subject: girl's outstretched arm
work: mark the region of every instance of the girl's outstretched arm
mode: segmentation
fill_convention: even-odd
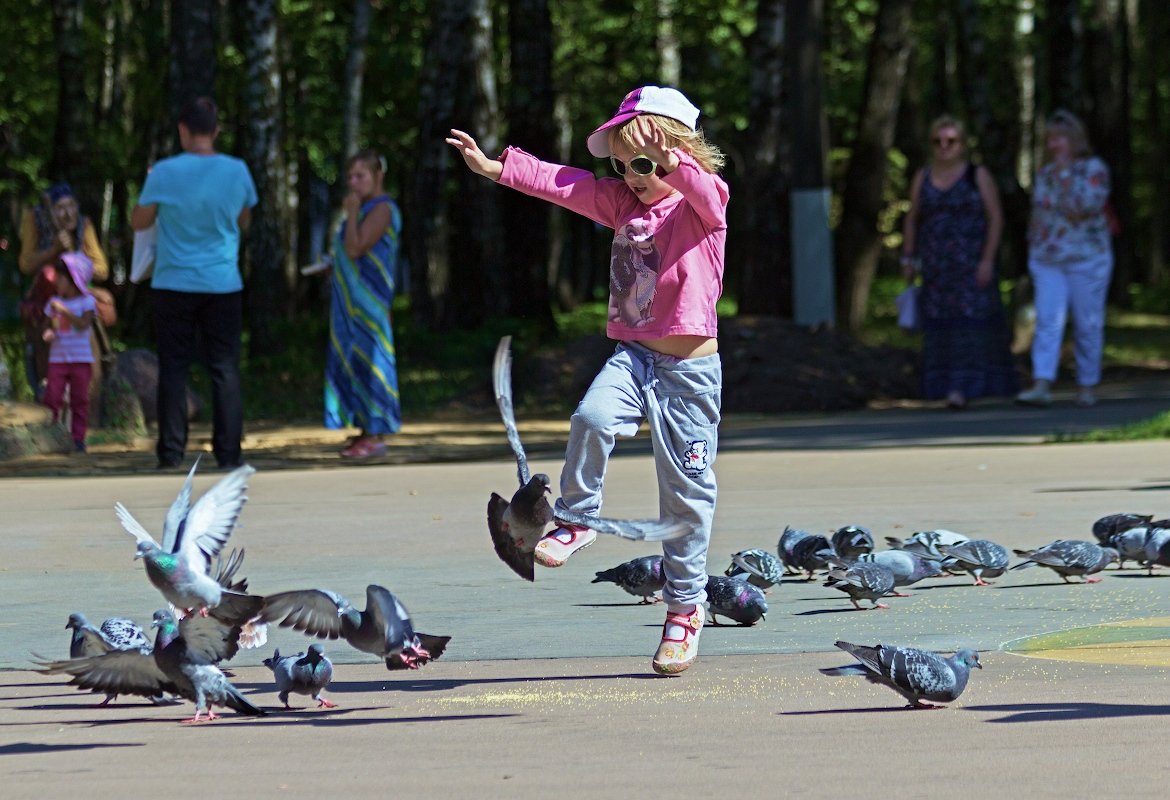
[[[473,137],[467,133],[456,129],[451,129],[451,134],[445,141],[459,151],[467,165],[476,174],[498,181],[503,169],[503,164],[498,160],[489,158],[481,151]]]

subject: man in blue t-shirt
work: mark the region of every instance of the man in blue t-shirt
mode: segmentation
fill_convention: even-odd
[[[151,281],[159,365],[157,408],[159,434],[156,449],[159,469],[181,464],[187,443],[186,382],[191,363],[203,354],[212,382],[213,424],[212,448],[219,467],[233,468],[242,464],[243,409],[239,368],[243,319],[239,250],[241,230],[246,229],[258,198],[251,175],[244,161],[216,152],[214,145],[219,132],[217,105],[209,98],[198,98],[183,106],[178,125],[182,153],[156,163],[149,173],[131,217],[132,228],[139,231],[157,224],[156,257]]]

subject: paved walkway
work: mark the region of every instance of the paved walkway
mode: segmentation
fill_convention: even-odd
[[[663,615],[606,584],[589,584],[594,572],[652,550],[605,539],[530,585],[515,579],[491,552],[483,517],[488,493],[512,489],[515,468],[484,420],[484,436],[467,436],[477,462],[342,465],[325,453],[302,468],[270,469],[263,454],[234,543],[248,547],[247,575],[258,593],[319,585],[360,601],[367,583],[382,583],[400,594],[421,630],[454,636],[447,656],[415,674],[392,674],[338,643],[326,643],[337,665],[336,710],[279,711],[261,657],[306,646],[303,636],[274,630],[265,649],[241,654],[233,663],[237,684],[274,714],[258,721],[234,717],[192,730],[175,724],[191,707],[155,708],[125,697],[112,708],[95,708],[97,698],[28,671],[33,655],[64,656],[68,612],[146,618],[159,603],[111,509],[120,500],[151,528],[157,527],[183,476],[125,469],[71,480],[24,471],[0,481],[4,537],[0,577],[0,773],[7,797],[143,795],[154,790],[185,798],[212,791],[306,794],[430,793],[439,796],[532,797],[722,793],[819,797],[879,791],[905,797],[935,797],[953,791],[1038,796],[1164,796],[1167,774],[1151,749],[1167,730],[1167,661],[1133,656],[1140,646],[1114,636],[1097,664],[1012,654],[999,646],[1034,634],[1166,616],[1169,581],[1158,572],[1111,570],[1099,585],[1065,585],[1044,569],[1012,572],[986,589],[955,578],[932,581],[883,611],[854,612],[842,593],[816,583],[788,582],[772,591],[767,619],[753,628],[714,627],[704,630],[700,663],[678,679],[656,679],[647,668]],[[1110,398],[1089,412],[1065,404],[1041,413],[993,403],[957,415],[926,408],[879,410],[828,418],[732,419],[717,466],[721,489],[709,570],[721,573],[731,552],[747,547],[773,548],[785,524],[823,531],[847,524],[866,524],[880,540],[938,526],[1024,548],[1063,538],[1089,538],[1092,520],[1123,509],[1170,516],[1170,463],[1165,442],[1004,446],[1043,439],[1044,431],[1151,415],[1167,407],[1167,397]],[[825,678],[815,670],[849,661],[831,646],[837,638],[948,650],[967,645],[981,649],[986,666],[953,709],[902,713],[897,694],[861,681]],[[613,461],[605,495],[608,516],[654,516],[653,464],[637,440]],[[555,424],[531,429],[535,470],[556,472]],[[205,473],[195,489],[204,491],[217,476]]]

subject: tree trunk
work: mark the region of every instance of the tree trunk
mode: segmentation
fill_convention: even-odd
[[[347,183],[344,166],[347,159],[358,151],[362,112],[363,82],[366,65],[366,51],[371,19],[371,0],[354,0],[353,17],[350,28],[343,84],[344,105],[342,110],[343,128],[339,158],[338,180],[333,194],[338,205],[347,190]]]
[[[1083,26],[1079,11],[1080,0],[1048,0],[1045,25],[1047,52],[1047,74],[1048,110],[1064,108],[1079,114],[1084,114],[1084,88],[1082,78],[1083,59]]]
[[[510,0],[508,17],[511,71],[512,79],[508,105],[509,143],[546,158],[556,152],[556,132],[554,120],[555,95],[552,80],[552,24],[547,0]],[[502,195],[508,257],[502,277],[509,290],[505,307],[508,313],[534,321],[547,332],[555,329],[550,297],[550,215],[567,213],[519,192],[510,191]]]
[[[881,238],[877,227],[878,217],[882,208],[887,169],[887,154],[892,142],[910,47],[909,32],[912,0],[881,0],[868,58],[863,103],[858,120],[858,130],[847,169],[842,201],[842,218],[836,233],[838,292],[838,318],[849,331],[858,331],[864,322],[869,294],[881,249]]]
[[[659,59],[659,69],[660,79],[666,86],[678,86],[681,79],[681,63],[680,44],[676,30],[674,18],[678,0],[656,0],[657,25],[656,42]]]
[[[52,0],[54,41],[57,52],[58,98],[52,157],[49,168],[49,176],[52,181],[70,180],[75,190],[83,213],[91,213],[100,207],[100,189],[91,182],[89,154],[93,133],[83,77],[86,73],[83,48],[84,1],[80,0]]]
[[[793,144],[785,122],[785,60],[786,3],[782,0],[760,0],[757,6],[756,30],[748,45],[750,64],[749,126],[745,149],[750,160],[743,183],[741,214],[742,233],[729,232],[729,247],[736,253],[729,276],[737,286],[740,313],[792,317],[792,271],[789,218],[789,194],[790,150]],[[819,57],[819,42],[815,49]]]
[[[245,126],[245,158],[254,180],[259,201],[252,213],[251,225],[247,233],[248,273],[248,323],[251,334],[250,351],[253,355],[271,355],[281,351],[284,340],[275,329],[277,321],[285,317],[288,289],[280,222],[284,206],[281,190],[281,143],[280,110],[281,77],[277,57],[276,0],[247,0],[239,7],[243,13],[244,50],[246,73],[244,92]]]
[[[1143,38],[1144,68],[1140,70],[1146,95],[1146,127],[1148,131],[1147,153],[1144,160],[1144,168],[1149,186],[1154,187],[1150,201],[1148,234],[1149,238],[1148,281],[1152,286],[1166,282],[1170,255],[1170,198],[1163,189],[1170,183],[1170,166],[1165,151],[1165,144],[1170,136],[1164,104],[1169,61],[1163,48],[1170,39],[1170,15],[1164,0],[1141,0],[1139,29]],[[1131,224],[1137,220],[1126,220]]]
[[[171,58],[170,63],[171,91],[171,115],[172,125],[177,121],[179,110],[189,101],[198,97],[215,97],[218,31],[217,24],[217,0],[171,0],[170,9]]]

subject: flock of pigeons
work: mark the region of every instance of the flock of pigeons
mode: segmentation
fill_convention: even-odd
[[[235,689],[218,665],[234,656],[243,647],[259,647],[267,641],[266,626],[272,621],[319,638],[344,639],[357,650],[379,656],[390,670],[417,668],[440,656],[451,638],[416,632],[404,606],[391,591],[372,583],[367,588],[365,609],[360,611],[342,596],[324,589],[294,590],[263,596],[248,593],[248,580],[235,577],[244,559],[244,549],[234,550],[224,558],[223,551],[235,528],[246,499],[247,480],[256,470],[245,465],[226,475],[192,505],[191,496],[197,461],[165,517],[160,545],[120,502],[114,507],[123,527],[138,540],[135,558],[143,560],[147,576],[171,606],[154,613],[151,627],[158,628],[153,640],[134,622],[123,618],[108,619],[95,628],[80,612],[71,615],[66,627],[72,630],[69,659],[37,662],[44,674],[69,674],[77,687],[106,694],[104,705],[120,694],[142,695],[157,703],[171,702],[175,696],[195,702],[195,714],[188,722],[215,719],[214,706],[227,706],[244,715],[261,716],[265,713]],[[264,663],[273,670],[278,697],[287,709],[289,693],[307,694],[327,708],[335,705],[320,695],[332,678],[332,667],[320,644],[311,644],[304,653],[282,656],[278,650]]]
[[[136,557],[144,560],[147,576],[171,605],[153,614],[154,641],[133,621],[115,617],[94,628],[80,613],[70,615],[70,660],[38,662],[44,674],[72,674],[71,685],[107,695],[103,705],[122,693],[145,696],[155,703],[173,702],[167,694],[194,701],[196,710],[189,722],[217,718],[212,706],[227,706],[246,716],[265,714],[233,687],[218,665],[243,648],[266,643],[266,625],[272,621],[319,638],[343,638],[355,648],[382,658],[388,669],[415,669],[442,655],[450,637],[416,633],[405,608],[389,589],[368,585],[365,611],[358,611],[344,597],[324,589],[295,590],[264,596],[249,594],[247,579],[236,577],[244,557],[243,548],[221,557],[246,500],[246,484],[254,469],[245,465],[226,475],[192,506],[191,493],[197,461],[165,518],[161,545],[119,502],[114,508],[123,526],[138,542]],[[1109,563],[1136,560],[1152,571],[1154,565],[1170,565],[1170,520],[1153,521],[1153,516],[1124,513],[1102,517],[1092,527],[1097,542],[1060,539],[1037,549],[1014,551],[1023,560],[1009,568],[1011,555],[1003,545],[941,529],[916,533],[904,540],[888,537],[889,550],[875,551],[873,533],[861,526],[847,525],[828,536],[786,527],[774,554],[762,548],[735,552],[725,573],[707,577],[708,612],[711,625],[721,616],[745,627],[764,619],[768,609],[765,594],[788,574],[812,580],[824,569],[825,585],[844,592],[858,611],[864,599],[874,608],[890,608],[880,599],[909,596],[897,590],[931,577],[968,573],[978,587],[1008,571],[1044,565],[1066,580],[1079,576],[1091,584]],[[487,506],[488,527],[497,556],[523,579],[534,581],[534,549],[550,522],[572,523],[635,541],[660,542],[688,534],[690,527],[672,520],[610,520],[552,511],[548,475],[530,473],[512,408],[510,336],[501,339],[492,368],[496,398],[517,466],[518,487],[508,500],[493,492]],[[857,663],[821,671],[828,675],[859,675],[900,692],[913,708],[936,708],[961,696],[972,668],[982,668],[977,653],[966,648],[949,657],[915,648],[881,645],[870,647],[837,640],[836,646],[853,656]],[[306,694],[327,708],[335,705],[320,695],[332,678],[332,666],[318,643],[299,654],[282,656],[278,650],[263,662],[273,670],[279,699],[287,709],[289,693]],[[593,583],[612,582],[644,603],[654,603],[665,582],[661,555],[639,557],[597,573]]]

